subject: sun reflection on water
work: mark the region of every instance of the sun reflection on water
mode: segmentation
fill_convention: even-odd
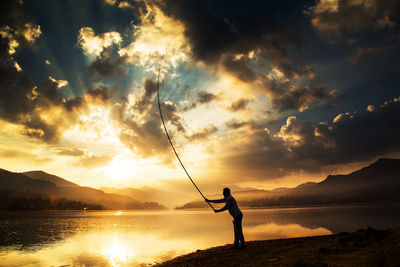
[[[97,212],[88,211],[82,214],[74,213],[50,213],[48,219],[41,221],[35,214],[36,225],[26,230],[35,237],[48,235],[58,231],[65,236],[61,239],[45,239],[41,242],[23,249],[13,246],[0,247],[0,266],[132,266],[149,265],[162,262],[177,256],[201,249],[227,244],[233,242],[233,228],[230,214],[212,214],[208,211],[184,212],[171,211],[158,213],[154,212],[111,211]],[[321,217],[323,222],[331,221],[318,210],[284,209],[286,210],[251,210],[245,211],[243,229],[247,241],[257,240],[332,234],[331,230],[316,222]],[[300,213],[302,221],[297,223]],[[51,225],[49,218],[55,218]],[[336,218],[338,214],[332,214],[332,218]]]
[[[111,266],[118,266],[122,263],[126,263],[132,261],[132,259],[134,259],[136,255],[135,251],[131,248],[129,248],[128,244],[124,243],[119,240],[118,236],[115,236],[114,239],[111,244],[109,244],[103,249],[102,253],[109,261]]]

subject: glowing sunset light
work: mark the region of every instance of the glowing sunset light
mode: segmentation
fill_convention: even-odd
[[[44,170],[82,185],[94,187],[148,187],[174,191],[174,195],[187,195],[185,175],[176,160],[161,125],[156,95],[158,81],[161,89],[161,105],[170,134],[179,154],[199,184],[215,193],[224,185],[234,186],[238,190],[295,186],[304,182],[321,181],[326,175],[352,170],[386,156],[397,157],[400,152],[397,142],[399,127],[392,122],[398,120],[399,97],[397,76],[389,74],[397,69],[397,16],[394,4],[375,1],[318,1],[308,5],[298,2],[283,6],[254,1],[226,6],[218,1],[119,1],[94,0],[95,4],[80,7],[73,1],[60,8],[58,4],[44,5],[39,13],[34,1],[11,1],[12,9],[25,16],[23,22],[16,21],[12,15],[0,28],[0,36],[4,42],[2,73],[9,73],[0,81],[0,163],[13,171]],[[80,17],[72,22],[59,15],[60,10]],[[275,14],[285,14],[286,22],[282,22]],[[60,41],[61,24],[64,40]],[[369,138],[360,138],[367,131]],[[161,66],[160,81],[156,80]],[[362,23],[354,18],[366,18]],[[366,34],[370,30],[375,34]]]
[[[121,243],[121,242],[118,238],[118,236],[114,236],[114,238],[110,244],[104,248],[104,252],[103,253],[109,261],[112,267],[113,266],[120,266],[120,265],[130,261],[136,256],[136,253],[130,248],[125,244]]]
[[[98,0],[76,1],[32,0],[4,0],[0,14],[0,266],[136,266],[155,265],[183,254],[206,255],[207,251],[195,252],[212,247],[211,253],[222,251],[235,235],[234,248],[244,248],[246,242],[264,239],[330,235],[370,227],[365,233],[366,240],[382,229],[399,227],[398,207],[400,200],[400,123],[400,0],[306,0],[302,1],[168,0]],[[375,242],[349,242],[338,236],[344,251],[362,255],[350,246],[369,243],[356,249],[366,249]],[[286,254],[266,259],[270,265],[304,265],[302,259],[292,264],[283,264],[285,259],[293,259]],[[314,261],[338,251],[324,246],[311,253]],[[376,261],[389,260],[392,249],[378,254]],[[251,254],[254,246],[264,242],[253,242],[246,251],[233,250],[229,252]],[[354,235],[364,239],[364,232],[358,231]]]

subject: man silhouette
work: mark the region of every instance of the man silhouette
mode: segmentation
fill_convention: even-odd
[[[224,188],[223,191],[224,198],[222,199],[214,200],[210,200],[206,198],[205,199],[206,202],[217,203],[226,203],[224,207],[220,209],[215,209],[214,211],[215,213],[220,212],[227,210],[228,210],[230,214],[233,218],[234,232],[235,239],[234,240],[234,244],[233,248],[245,248],[245,242],[243,233],[242,228],[242,223],[243,215],[240,209],[239,209],[236,201],[232,196],[229,188]]]

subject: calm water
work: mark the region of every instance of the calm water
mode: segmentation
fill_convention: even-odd
[[[231,243],[233,239],[232,218],[226,213],[213,214],[208,210],[196,211],[134,212],[130,211],[56,212],[0,212],[0,266],[129,266],[148,265],[164,261],[173,257],[200,249]],[[400,226],[400,205],[388,206],[356,206],[280,209],[245,210],[243,223],[246,240],[271,239],[329,234],[369,227],[384,229]]]

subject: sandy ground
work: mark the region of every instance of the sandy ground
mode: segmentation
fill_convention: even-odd
[[[155,266],[272,266],[294,266],[298,267],[305,266],[393,266],[400,267],[400,228],[389,230],[376,230],[369,228],[352,233],[342,233],[333,235],[287,239],[256,241],[248,242],[246,248],[242,250],[238,249],[231,249],[231,246],[225,246],[215,247],[181,256]]]

